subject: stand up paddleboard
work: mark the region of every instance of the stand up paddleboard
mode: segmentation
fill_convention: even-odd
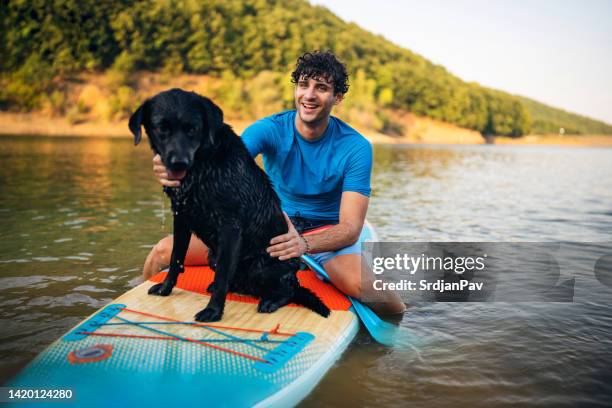
[[[312,271],[299,271],[298,277],[302,285],[314,291],[332,311],[327,319],[301,306],[290,305],[270,314],[256,313],[258,299],[229,293],[222,321],[209,324],[193,322],[194,315],[208,304],[209,295],[205,290],[213,279],[213,273],[208,267],[189,267],[179,277],[177,285],[169,297],[150,296],[147,292],[154,282],[162,282],[166,273],[161,273],[126,293],[92,315],[46,349],[6,386],[15,389],[71,390],[72,398],[64,401],[55,399],[48,406],[93,407],[129,406],[160,407],[285,407],[295,405],[311,391],[351,342],[358,330],[359,324],[347,298],[335,288],[317,278]],[[32,406],[41,406],[48,399],[31,400]]]

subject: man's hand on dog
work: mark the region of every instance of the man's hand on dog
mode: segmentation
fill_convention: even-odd
[[[265,250],[271,255],[269,256],[277,257],[281,260],[285,260],[293,258],[298,258],[306,252],[307,246],[303,238],[299,234],[293,225],[291,221],[285,212],[283,213],[289,229],[287,233],[273,238],[270,242],[271,245]]]
[[[156,154],[153,158],[153,170],[156,177],[161,185],[168,187],[176,187],[180,186],[180,180],[173,180],[168,177],[170,177],[165,166],[162,163],[160,155]]]

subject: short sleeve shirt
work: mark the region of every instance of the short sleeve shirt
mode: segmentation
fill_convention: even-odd
[[[262,119],[249,126],[243,133],[242,138],[247,148],[253,157],[263,153],[264,168],[270,179],[275,190],[279,196],[283,210],[290,216],[299,215],[303,217],[338,223],[341,196],[344,191],[354,191],[369,197],[371,192],[370,183],[372,164],[372,147],[368,140],[341,120],[332,116],[322,137],[312,142],[305,139],[300,135],[295,126],[296,110],[289,110]]]

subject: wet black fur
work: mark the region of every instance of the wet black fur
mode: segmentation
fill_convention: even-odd
[[[228,290],[261,298],[257,308],[259,312],[270,313],[292,302],[301,304],[326,317],[331,313],[316,295],[299,285],[296,275],[299,260],[280,261],[265,252],[271,238],[289,231],[280,207],[280,201],[267,177],[251,157],[243,142],[223,120],[223,113],[212,101],[196,94],[173,88],[145,101],[131,116],[129,125],[137,145],[141,138],[141,126],[144,125],[152,149],[160,155],[165,166],[174,171],[188,170],[179,188],[163,188],[171,200],[174,217],[174,244],[169,271],[164,281],[151,287],[148,294],[166,296],[170,294],[181,272],[191,233],[195,233],[209,248],[209,263],[215,271],[215,279],[209,290],[212,296],[207,307],[195,315],[196,321],[216,321],[221,319]]]

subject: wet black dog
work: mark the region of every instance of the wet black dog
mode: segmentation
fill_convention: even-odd
[[[223,120],[223,113],[212,101],[196,94],[178,89],[173,89],[161,93],[144,102],[131,116],[129,124],[136,145],[141,139],[141,126],[144,125],[152,149],[158,154],[173,177],[181,180],[181,186],[174,188],[163,188],[171,200],[174,217],[174,244],[169,272],[163,282],[150,288],[149,294],[168,296],[175,285],[179,273],[183,272],[183,264],[192,231],[209,247],[209,263],[215,271],[215,279],[209,290],[212,296],[206,308],[195,315],[196,321],[216,321],[221,319],[228,290],[262,298],[257,307],[258,312],[270,313],[292,302],[303,305],[326,317],[331,313],[315,294],[299,285],[296,275],[299,264],[298,260],[281,261],[268,255],[265,250],[272,237],[286,233],[288,228],[280,207],[280,201],[267,177],[251,157],[243,142]]]

